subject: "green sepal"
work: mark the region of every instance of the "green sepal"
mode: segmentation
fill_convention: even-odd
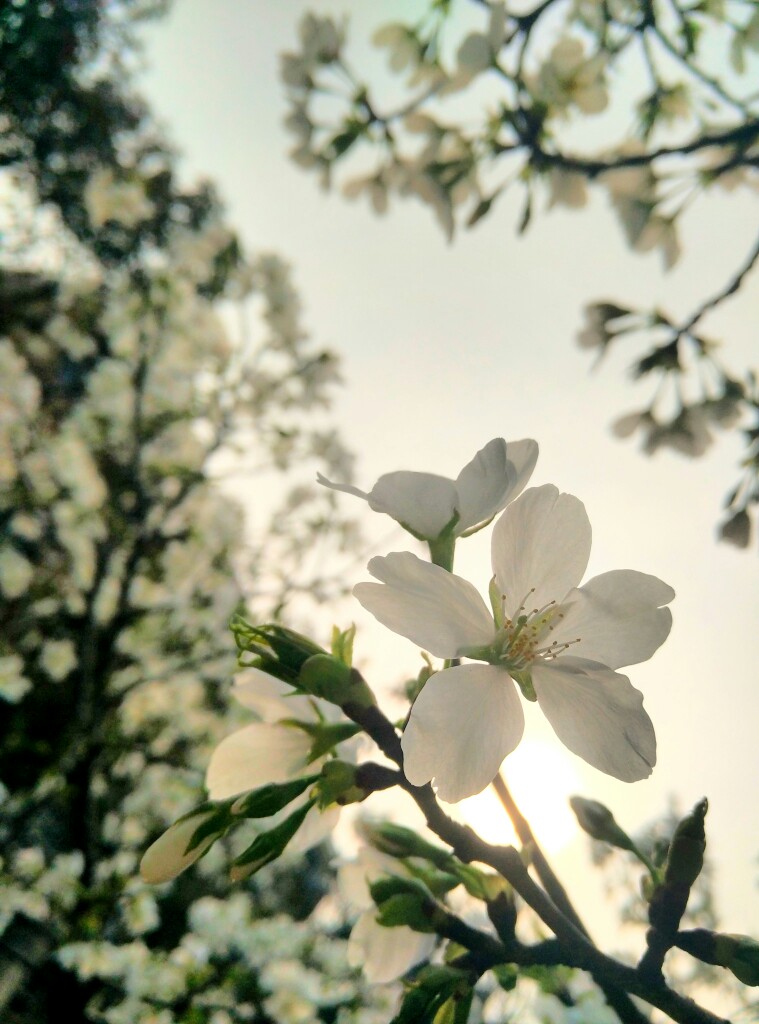
[[[428,897],[422,899],[417,894],[405,893],[399,893],[383,901],[376,916],[376,922],[385,927],[393,927],[404,926],[421,933],[435,933],[437,929],[435,924],[436,910],[434,902]]]
[[[464,996],[471,987],[467,974],[459,969],[441,965],[426,965],[417,975],[404,997],[399,1012],[390,1024],[434,1024],[436,1014],[455,993],[460,993],[460,998]]]
[[[448,998],[437,1011],[433,1018],[433,1024],[467,1024],[474,994],[474,990],[470,987],[463,991],[457,991]]]
[[[475,898],[486,902],[490,902],[503,893],[510,893],[511,889],[508,882],[501,876],[497,874],[483,871],[468,864],[453,861],[450,865],[450,871],[454,873],[469,894]]]
[[[232,805],[232,813],[237,817],[250,819],[269,817],[279,812],[319,779],[318,773],[279,784],[269,784],[238,797]]]
[[[254,873],[267,864],[281,856],[290,841],[297,832],[315,801],[312,799],[290,815],[276,827],[259,835],[244,852],[234,860],[233,867],[245,870],[235,872],[237,877],[247,876]]]
[[[356,765],[337,759],[327,761],[323,766],[317,785],[319,807],[323,809],[334,803],[342,806],[352,803],[360,802],[368,796],[368,792],[358,784],[357,777],[358,769]]]
[[[342,631],[336,626],[333,627],[331,640],[331,654],[336,658],[343,662],[347,667],[352,667],[354,641],[356,632],[356,627],[353,623],[347,630]]]
[[[196,816],[203,816],[203,819],[193,833],[185,850],[185,854],[189,853],[196,848],[207,838],[212,835],[220,836],[229,828],[233,821],[230,811],[233,801],[229,800],[221,802],[208,801],[198,806],[178,819],[172,825],[177,825]]]
[[[279,723],[301,730],[308,734],[313,741],[309,751],[307,764],[311,764],[326,754],[332,752],[337,745],[352,738],[362,731],[360,726],[352,722],[346,721],[334,723],[324,722],[307,722],[296,719],[287,719]]]
[[[490,581],[488,590],[492,613],[494,618],[495,625],[497,630],[501,629],[504,624],[504,613],[502,595],[494,575]]]
[[[373,900],[378,907],[397,895],[409,895],[421,900],[431,901],[433,897],[429,889],[420,881],[413,878],[394,875],[385,875],[369,883],[369,889]]]
[[[456,873],[422,865],[416,865],[406,862],[406,867],[412,876],[420,880],[430,891],[434,896],[439,897],[444,895],[461,884],[461,880]]]
[[[397,858],[417,857],[425,859],[442,870],[449,870],[455,859],[450,852],[427,841],[421,837],[412,829],[389,822],[364,822],[360,828],[361,834],[374,848],[384,853]]]
[[[299,671],[305,662],[314,655],[327,653],[321,647],[307,637],[277,624],[253,625],[239,615],[235,615],[230,622],[230,628],[234,636],[238,651],[238,661],[242,664],[257,667],[269,674],[295,685]],[[253,660],[248,662],[242,661],[245,653],[255,656]]]
[[[499,985],[505,991],[511,991],[516,987],[519,976],[517,968],[511,964],[500,964],[490,968]]]
[[[509,673],[519,686],[523,696],[527,700],[531,702],[537,702],[537,698],[531,676],[530,671],[512,671]]]

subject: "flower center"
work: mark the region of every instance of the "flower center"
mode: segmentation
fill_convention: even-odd
[[[536,588],[532,588],[520,603],[512,619],[503,612],[503,623],[498,632],[495,646],[498,653],[498,660],[509,670],[519,672],[529,668],[530,664],[538,658],[553,660],[574,644],[579,642],[580,638],[560,642],[550,639],[550,634],[565,615],[562,609],[554,599],[540,608],[528,609],[528,603]],[[501,595],[502,608],[506,599],[506,595]]]

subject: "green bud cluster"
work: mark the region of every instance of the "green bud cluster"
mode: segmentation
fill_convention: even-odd
[[[374,696],[365,679],[349,664],[352,656],[353,629],[343,632],[333,631],[332,646],[337,653],[330,654],[309,638],[278,624],[252,625],[240,616],[235,616],[230,624],[238,649],[238,662],[245,667],[255,667],[292,685],[297,691],[321,698],[342,708],[352,707],[365,709],[377,705]]]

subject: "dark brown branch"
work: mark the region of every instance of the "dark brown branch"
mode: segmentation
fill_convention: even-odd
[[[730,1024],[723,1019],[700,1007],[690,999],[671,990],[663,980],[661,984],[647,983],[637,970],[604,955],[531,878],[514,846],[494,846],[485,842],[470,828],[453,821],[441,808],[430,785],[415,788],[405,778],[401,786],[415,801],[424,815],[428,827],[453,849],[456,856],[465,863],[479,862],[490,866],[502,876],[555,934],[563,949],[562,962],[588,971],[599,985],[609,985],[641,998],[664,1012],[680,1024]],[[392,724],[377,707],[367,709],[353,705],[342,708],[349,717],[364,728],[388,757],[402,767],[403,760],[399,737]]]

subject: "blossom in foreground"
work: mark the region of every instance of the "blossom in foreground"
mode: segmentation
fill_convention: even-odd
[[[515,681],[526,698],[537,701],[562,743],[594,767],[623,781],[633,782],[649,776],[656,757],[655,735],[640,694],[617,668],[647,660],[668,636],[672,615],[665,606],[674,596],[673,589],[655,577],[627,569],[603,573],[578,587],[588,562],[592,531],[582,502],[550,485],[527,490],[499,519],[492,534],[493,614],[470,582],[405,552],[372,559],[368,569],[381,583],[361,583],[353,590],[356,597],[379,621],[442,659],[464,657],[486,662],[448,668],[430,678],[414,704],[402,741],[407,779],[417,786],[434,779],[441,799],[454,802],[482,791],[494,777],[504,757],[518,745],[525,723]]]
[[[224,738],[211,755],[206,776],[206,786],[211,800],[223,800],[272,783],[282,783],[302,775],[319,770],[319,764],[310,760],[314,737],[297,723],[307,727],[336,721],[341,715],[338,708],[320,699],[294,693],[286,683],[256,668],[248,668],[237,676],[232,692],[234,697],[259,719]],[[309,813],[295,838],[288,846],[289,851],[303,851],[323,840],[335,826],[339,811],[333,807],[322,813],[314,808]],[[288,814],[298,805],[297,801],[290,806]],[[341,747],[342,756],[346,756],[344,743]]]
[[[483,447],[459,474],[455,480],[433,474],[411,471],[399,471],[382,475],[369,492],[364,492],[353,486],[331,482],[319,474],[318,479],[324,486],[364,498],[373,510],[388,514],[417,538],[432,542],[448,531],[455,537],[469,535],[484,526],[524,489],[536,464],[538,453],[537,441],[527,439],[508,443],[501,438],[495,438]]]

